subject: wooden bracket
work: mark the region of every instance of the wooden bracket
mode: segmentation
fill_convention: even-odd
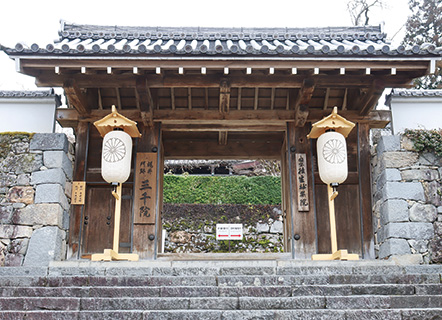
[[[81,90],[73,79],[69,79],[64,82],[63,87],[66,96],[69,102],[69,105],[74,107],[78,112],[80,116],[86,117],[90,114],[90,110],[88,106],[86,97],[81,91]]]
[[[315,82],[312,78],[308,78],[303,81],[302,86],[298,94],[294,103],[295,117],[295,126],[300,127],[304,126],[309,114],[309,109],[308,105],[310,102],[313,93],[315,89]]]

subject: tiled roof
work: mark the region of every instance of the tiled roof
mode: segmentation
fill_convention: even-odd
[[[265,56],[273,55],[280,56],[346,56],[415,55],[438,55],[442,54],[442,48],[437,48],[431,44],[392,47],[386,40],[386,35],[382,33],[380,27],[339,27],[317,28],[205,28],[193,27],[178,28],[156,27],[127,27],[82,25],[62,23],[59,40],[42,47],[37,44],[32,44],[29,48],[19,42],[14,48],[2,48],[9,54],[84,55],[128,55],[179,56],[193,55],[232,56],[250,55]]]
[[[391,96],[396,97],[442,97],[442,89],[427,90],[409,89],[393,89],[391,93]]]
[[[35,91],[12,91],[0,90],[0,98],[39,98],[56,97],[56,95],[53,89],[48,89],[50,90],[41,91],[43,90]]]

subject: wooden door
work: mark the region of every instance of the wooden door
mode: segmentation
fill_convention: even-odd
[[[83,222],[83,255],[87,255],[95,253],[102,253],[104,249],[112,249],[113,243],[115,200],[111,193],[111,186],[93,186],[87,188],[86,201]],[[132,185],[123,185],[123,191],[121,217],[120,234],[120,243],[119,252],[123,253],[130,252],[131,244],[132,208]]]

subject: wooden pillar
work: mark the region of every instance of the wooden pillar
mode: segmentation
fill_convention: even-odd
[[[361,221],[362,251],[363,259],[375,259],[374,250],[374,240],[372,218],[371,187],[371,166],[370,159],[371,159],[369,138],[370,128],[368,123],[358,123],[357,129],[358,131],[358,161],[359,183]]]
[[[287,161],[288,157],[287,148],[287,139],[285,139],[281,151],[281,207],[283,214],[284,220],[283,227],[284,225],[283,234],[284,237],[283,242],[284,248],[284,252],[291,252],[291,244],[290,239],[293,239],[291,227],[292,223],[292,219],[290,203],[290,189],[288,181],[288,165]]]
[[[160,134],[160,124],[156,123],[152,126],[145,126],[139,125],[142,136],[138,142],[134,175],[135,184],[134,199],[134,216],[133,239],[133,252],[138,254],[141,259],[152,259],[156,257],[156,253],[161,243],[161,225],[162,193],[162,184],[163,166],[161,162],[163,158],[161,155],[162,147],[159,141]]]
[[[290,158],[291,162],[289,166],[288,179],[291,179],[292,186],[291,199],[291,211],[293,218],[293,237],[299,234],[299,239],[294,241],[294,259],[310,259],[312,254],[316,254],[316,233],[314,208],[313,187],[314,188],[311,164],[311,156],[310,142],[307,136],[310,130],[309,126],[299,127],[295,127],[295,123],[289,123],[287,127],[288,150],[291,154]],[[304,204],[308,204],[308,206],[300,207],[298,200],[300,192],[300,186],[299,161],[296,165],[296,156],[305,154],[306,163],[304,164],[306,168],[305,173],[302,178],[306,180],[308,185],[307,196],[304,200]]]
[[[86,122],[80,122],[77,127],[76,132],[75,159],[73,181],[85,181],[86,172],[89,137],[89,131],[90,123]],[[83,225],[82,217],[84,210],[84,204],[82,205],[72,205],[70,220],[69,239],[69,245],[68,258],[75,257],[80,258],[80,241],[81,229]]]

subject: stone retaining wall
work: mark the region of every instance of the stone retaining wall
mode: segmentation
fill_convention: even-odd
[[[410,259],[414,262],[427,263],[442,263],[442,190],[441,186],[442,170],[442,159],[431,153],[420,154],[416,152],[411,141],[403,136],[390,135],[379,138],[372,160],[373,178],[374,228],[376,244],[376,254],[379,259],[394,258]]]
[[[66,246],[67,232],[69,228],[69,218],[71,186],[73,171],[73,147],[68,141],[66,135],[58,133],[50,134],[1,133],[0,138],[0,265],[11,266],[21,266],[48,265],[50,261],[63,259],[66,255]]]
[[[165,209],[163,212],[163,227],[167,232],[165,240],[165,252],[182,253],[198,253],[229,252],[229,246],[228,241],[220,241],[216,240],[216,223],[243,223],[243,238],[241,241],[235,240],[230,240],[230,252],[237,252],[246,253],[257,252],[261,253],[266,252],[283,252],[283,231],[282,212],[279,206],[273,205],[269,205],[261,207],[257,206],[250,210],[243,210],[248,205],[223,205],[226,207],[225,216],[220,216],[215,210],[224,211],[221,204],[218,208],[204,208],[207,212],[206,216],[199,216],[198,206],[205,206],[196,204],[195,205],[187,204],[189,210],[194,209],[191,214],[173,214],[174,209],[172,204],[165,204]]]

